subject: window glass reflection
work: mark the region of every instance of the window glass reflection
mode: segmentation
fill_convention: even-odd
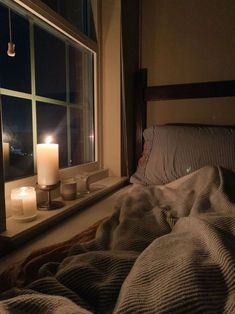
[[[93,55],[88,51],[76,48],[72,46],[69,46],[69,70],[70,102],[74,104],[81,105],[88,105],[89,107],[93,106],[93,83],[94,85],[93,76],[94,76],[93,69]]]
[[[64,167],[68,166],[67,143],[67,124],[66,107],[57,105],[44,103],[40,102],[37,102],[37,143],[44,143],[47,136],[50,135],[53,137],[53,142],[59,144],[59,166]]]
[[[2,109],[3,131],[3,153],[4,165],[5,179],[8,180],[12,178],[17,178],[30,175],[33,175],[34,170],[33,157],[32,125],[32,118],[31,101],[14,97],[6,96],[1,96],[2,104]]]
[[[66,100],[66,81],[65,58],[65,42],[56,37],[50,33],[45,31],[36,25],[34,29],[35,49],[35,57],[36,93],[41,96],[52,98],[60,100]]]
[[[88,121],[85,117],[88,116],[84,110],[74,108],[70,108],[70,122],[71,144],[71,165],[73,165],[91,162],[95,160],[94,151],[94,134],[93,123],[89,124]],[[93,120],[92,116],[89,117]]]
[[[83,78],[84,74],[83,63],[83,55],[82,51],[71,46],[69,46],[69,74],[70,94],[70,102],[80,105],[83,104]]]
[[[12,89],[18,91],[31,93],[31,84],[30,61],[30,55],[29,32],[29,22],[24,18],[11,10],[12,40],[15,44],[15,49],[16,53],[15,57],[11,57],[7,55],[7,48],[9,40],[9,31],[8,12],[8,8],[0,5],[0,60],[0,86],[7,89]]]

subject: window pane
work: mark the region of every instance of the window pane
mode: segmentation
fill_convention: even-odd
[[[9,40],[8,8],[0,5],[0,61],[0,83],[1,87],[29,93],[31,92],[30,62],[30,55],[29,32],[29,23],[26,19],[12,11],[11,10],[12,30],[12,41],[16,44],[15,49],[16,53],[15,57],[9,57],[7,54],[7,48]]]
[[[70,102],[81,105],[83,103],[83,55],[82,51],[71,46],[69,46],[69,72],[70,92]]]
[[[44,103],[40,102],[37,102],[37,142],[42,144],[45,140],[45,137],[49,135],[53,136],[53,142],[59,144],[59,163],[60,167],[64,167],[68,166],[67,143],[67,124],[66,107],[57,105]]]
[[[70,95],[70,102],[74,104],[81,105],[88,104],[89,106],[93,106],[93,56],[90,52],[83,49],[79,49],[69,45],[69,73]]]
[[[94,139],[93,120],[93,116],[88,114],[90,113],[80,109],[70,108],[70,117],[71,146],[71,165],[75,165],[95,161],[94,150]]]
[[[56,99],[61,100],[66,100],[66,81],[65,58],[65,43],[61,40],[53,35],[45,31],[39,27],[35,26],[34,31],[35,37],[35,57],[36,79],[36,91],[37,95]]]
[[[5,175],[5,179],[17,178],[24,176],[33,175],[34,170],[33,159],[33,152],[32,129],[32,116],[31,101],[14,97],[6,96],[2,96],[2,108],[3,130],[3,148]]]

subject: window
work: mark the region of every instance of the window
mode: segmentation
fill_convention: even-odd
[[[5,180],[12,180],[24,176],[29,176],[35,174],[36,155],[35,157],[36,144],[44,141],[44,137],[49,134],[53,136],[55,142],[59,144],[59,159],[61,168],[95,161],[94,72],[94,61],[95,53],[83,45],[72,40],[34,17],[24,14],[14,8],[10,10],[12,30],[12,39],[16,46],[16,57],[9,57],[6,52],[6,48],[9,41],[9,10],[7,6],[0,4],[0,89],[2,110],[3,132],[3,144]]]
[[[92,0],[42,0],[42,3],[43,2],[56,12],[62,16],[81,31],[92,39],[94,40],[96,39],[94,23],[92,16],[91,1]]]

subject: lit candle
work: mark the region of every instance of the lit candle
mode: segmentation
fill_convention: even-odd
[[[59,179],[59,169],[58,144],[51,143],[52,139],[51,137],[47,137],[46,139],[46,143],[44,144],[37,144],[37,166],[38,184],[42,186],[47,185],[53,185],[58,183]]]
[[[37,203],[36,200],[36,193],[34,187],[21,187],[19,188],[13,189],[11,192],[11,204],[12,214],[14,218],[22,219],[33,218],[36,216]]]

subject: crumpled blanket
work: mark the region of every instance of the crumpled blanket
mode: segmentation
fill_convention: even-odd
[[[17,288],[4,292],[0,297],[0,313],[140,313],[235,313],[235,173],[219,167],[207,167],[200,169],[183,180],[179,179],[172,185],[145,187],[137,187],[120,200],[113,215],[98,227],[95,239],[85,243],[74,244],[62,262],[50,262],[42,265],[38,271],[38,279],[21,289]]]
[[[89,241],[95,238],[96,231],[98,227],[103,221],[107,219],[107,217],[98,221],[83,231],[77,234],[68,240],[50,245],[33,251],[25,258],[11,265],[4,270],[0,275],[0,293],[12,287],[23,287],[35,280],[38,279],[38,269],[43,265],[48,262],[60,262],[67,256],[70,249],[75,243],[80,243]]]

